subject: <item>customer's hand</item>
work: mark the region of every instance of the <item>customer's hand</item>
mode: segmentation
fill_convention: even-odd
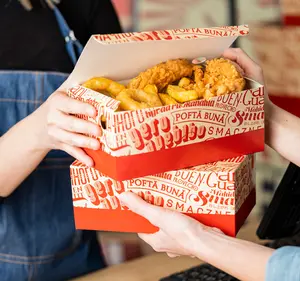
[[[233,62],[237,63],[237,65],[241,67],[242,71],[244,72],[243,75],[258,82],[264,85],[264,81],[263,72],[260,66],[253,61],[244,51],[239,48],[231,48],[226,50],[225,50],[223,54],[223,57],[233,61]]]
[[[63,92],[56,91],[48,99],[33,115],[36,119],[35,123],[37,126],[39,141],[39,148],[44,149],[59,149],[66,152],[75,158],[89,166],[93,166],[93,160],[80,148],[88,148],[96,150],[100,148],[100,144],[99,141],[91,137],[85,135],[91,135],[98,136],[102,133],[100,127],[91,122],[77,118],[73,114],[79,114],[94,117],[96,116],[96,110],[92,105],[70,98]]]
[[[159,228],[158,232],[151,234],[139,234],[139,237],[151,246],[156,252],[166,252],[170,257],[174,257],[182,255],[192,256],[192,257],[196,256],[199,251],[195,245],[198,244],[197,240],[199,240],[204,230],[219,232],[222,232],[219,230],[206,227],[195,220],[178,212],[166,209],[156,206],[147,203],[138,196],[131,192],[127,192],[120,195],[120,199],[124,205],[126,205],[132,211],[148,219],[151,223]]]
[[[243,73],[244,76],[254,80],[258,82],[263,85],[264,85],[264,78],[262,68],[251,59],[242,49],[238,48],[232,48],[225,50],[223,54],[223,57],[229,59],[234,62],[242,69]],[[266,115],[271,115],[272,107],[272,103],[269,98],[266,87],[265,89],[265,96],[264,94],[265,102],[265,107]]]

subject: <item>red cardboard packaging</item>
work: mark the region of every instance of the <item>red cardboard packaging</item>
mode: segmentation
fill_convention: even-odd
[[[101,173],[95,169],[87,167],[76,160],[71,166],[71,177],[75,222],[77,229],[103,230],[111,231],[153,233],[158,229],[147,220],[132,212],[120,203],[118,196],[125,191],[130,191],[136,193],[148,202],[162,207],[178,211],[196,219],[206,225],[219,228],[228,235],[235,236],[254,206],[255,202],[255,186],[254,157],[250,155],[198,166],[192,168],[162,173],[155,175],[118,182]]]
[[[180,104],[133,111],[116,112],[118,101],[106,96],[80,86],[85,81],[96,76],[103,76],[118,81],[126,81],[148,68],[156,64],[170,59],[183,58],[191,60],[196,57],[203,56],[209,59],[221,56],[222,52],[231,45],[238,36],[244,36],[249,33],[248,26],[235,26],[231,27],[181,29],[162,31],[107,35],[93,35],[87,44],[74,70],[64,85],[71,97],[91,103],[98,109],[98,117],[90,120],[101,125],[101,116],[105,116],[106,122],[102,135],[99,139],[102,145],[100,151],[85,150],[93,158],[97,170],[116,180],[125,180],[184,168],[254,153],[264,150],[264,87],[254,81],[247,79],[247,89],[241,92],[217,97],[208,100],[199,100]]]

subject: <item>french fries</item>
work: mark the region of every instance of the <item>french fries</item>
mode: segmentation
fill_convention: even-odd
[[[167,88],[167,94],[171,97],[178,102],[182,103],[198,99],[198,95],[196,91],[197,90],[185,90],[185,89],[178,86],[173,85],[169,85]]]
[[[126,88],[125,86],[121,84],[107,78],[101,77],[95,77],[85,82],[82,86],[98,92],[106,91],[112,96],[110,97],[116,98],[116,97],[120,92]]]
[[[135,110],[147,108],[158,107],[163,105],[157,93],[153,92],[151,93],[147,93],[144,91],[140,89],[126,89],[121,92],[120,92],[116,98],[116,99],[120,101],[120,109],[123,110]]]
[[[176,100],[171,97],[170,95],[161,93],[160,92],[159,96],[163,104],[163,105],[167,105],[178,104]]]
[[[120,102],[119,110],[135,110],[170,105],[187,102],[200,99],[209,99],[213,97],[230,93],[234,91],[242,91],[245,85],[245,81],[234,65],[228,60],[222,58],[208,61],[205,70],[200,66],[190,64],[185,60],[172,60],[158,65],[142,75],[138,76],[139,80],[139,87],[135,88],[136,78],[132,79],[127,86],[121,84],[105,77],[95,77],[82,84],[85,87],[101,93],[106,94]],[[179,80],[174,82],[175,78]]]
[[[185,77],[181,78],[178,84],[179,87],[183,88],[187,87],[192,83],[191,79],[187,78],[188,77]]]
[[[148,94],[152,95],[153,94],[158,94],[158,90],[156,86],[157,85],[149,84],[145,86],[144,91]]]

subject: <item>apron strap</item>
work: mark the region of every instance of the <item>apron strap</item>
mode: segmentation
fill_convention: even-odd
[[[76,37],[75,36],[74,32],[71,30],[63,16],[59,10],[54,4],[53,6],[53,10],[61,33],[65,40],[66,48],[67,51],[71,59],[73,64],[75,65],[83,49],[83,47]]]

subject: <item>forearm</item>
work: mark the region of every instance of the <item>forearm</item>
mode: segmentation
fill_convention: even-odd
[[[300,146],[300,118],[297,117],[282,109],[270,102],[267,102],[265,107],[266,113],[266,128],[265,126],[266,134],[266,144],[267,144],[288,160],[299,166],[300,166],[300,153],[298,153]]]
[[[39,148],[38,144],[42,141],[39,136],[35,120],[35,115],[30,115],[10,129],[7,133],[3,135],[0,139],[0,196],[5,197],[12,193],[37,166],[46,155],[48,151],[45,149]]]
[[[207,262],[234,276],[240,280],[247,281],[264,281],[265,279],[266,265],[273,252],[273,250],[253,243],[229,237],[211,230],[204,230],[194,238],[196,242],[195,248],[197,251],[196,255],[198,258]]]

